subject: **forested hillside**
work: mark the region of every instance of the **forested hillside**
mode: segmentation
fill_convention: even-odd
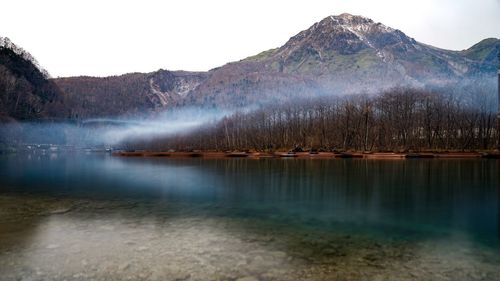
[[[72,118],[80,119],[84,118],[118,116],[124,117],[129,116],[142,116],[153,115],[171,107],[191,91],[205,78],[206,74],[193,72],[173,72],[164,70],[160,70],[152,73],[132,73],[118,76],[104,77],[105,78],[83,76],[79,77],[59,78],[55,80],[56,84],[68,95],[68,102],[67,104],[71,111]]]
[[[0,120],[5,121],[16,119],[19,120],[30,120],[44,118],[65,118],[69,117],[67,104],[64,103],[64,95],[54,81],[49,79],[47,72],[40,68],[38,64],[31,55],[15,45],[7,38],[0,38]]]

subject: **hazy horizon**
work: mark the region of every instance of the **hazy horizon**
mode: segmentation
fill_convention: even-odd
[[[180,3],[165,3],[157,1],[109,1],[102,3],[95,1],[49,1],[42,3],[30,0],[4,2],[5,12],[0,19],[0,36],[8,37],[16,44],[32,54],[53,77],[78,76],[82,75],[97,76],[118,75],[131,72],[148,72],[160,69],[196,71],[206,71],[232,61],[237,61],[269,49],[281,46],[291,37],[327,16],[345,13],[365,16],[401,31],[421,42],[441,48],[456,50],[466,49],[483,39],[493,37],[500,38],[499,0],[457,1],[446,0],[439,3],[429,0],[412,3],[390,0],[373,2],[360,0],[345,2],[339,0],[310,2],[306,5],[296,1],[286,3],[255,1],[251,3],[234,3],[230,1],[205,2],[196,0],[184,1]],[[27,17],[27,21],[19,21],[23,17]]]

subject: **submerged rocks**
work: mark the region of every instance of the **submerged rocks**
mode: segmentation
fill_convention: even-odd
[[[71,208],[60,208],[62,209],[58,209],[48,212],[53,215],[63,214],[67,213],[71,211]]]
[[[236,279],[236,281],[258,281],[260,280],[252,276],[247,276],[245,277],[244,277]]]
[[[47,249],[55,249],[59,248],[59,245],[55,244],[50,244],[45,247]]]
[[[217,216],[200,215],[192,211],[192,206],[166,202],[164,207],[138,202],[133,208],[123,207],[131,204],[101,201],[95,203],[91,201],[62,216],[45,216],[43,209],[56,209],[54,204],[44,199],[31,198],[30,208],[15,208],[24,198],[12,198],[3,201],[0,195],[0,210],[8,208],[11,219],[0,221],[0,267],[2,271],[1,279],[6,281],[22,279],[45,280],[235,280],[245,281],[266,280],[319,280],[500,280],[500,254],[467,244],[452,244],[441,241],[423,241],[417,240],[401,241],[319,229],[253,218],[223,215]],[[26,217],[35,209],[39,215],[30,215],[31,223],[19,224],[17,219]],[[74,206],[77,202],[63,198],[56,206]],[[175,209],[177,213],[172,215],[171,209]]]

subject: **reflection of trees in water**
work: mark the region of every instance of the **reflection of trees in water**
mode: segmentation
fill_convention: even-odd
[[[333,160],[311,159],[201,159],[121,158],[98,156],[59,155],[55,160],[43,156],[29,160],[13,157],[4,167],[8,177],[0,180],[5,183],[19,183],[10,191],[62,196],[72,198],[86,198],[127,200],[131,198],[168,205],[172,202],[180,202],[192,207],[192,215],[254,217],[299,225],[310,224],[326,227],[342,224],[376,228],[418,231],[421,227],[438,229],[446,232],[457,229],[490,237],[498,230],[497,203],[499,161],[474,159],[470,160],[393,160],[341,159]]]
[[[497,188],[497,221],[497,231],[498,241],[500,241],[500,184]]]
[[[222,205],[236,205],[243,214],[258,214],[268,218],[272,214],[281,219],[306,222],[314,219],[324,225],[335,222],[358,223],[375,226],[381,225],[418,230],[422,226],[440,229],[444,231],[457,228],[469,232],[477,232],[490,237],[494,230],[496,222],[492,211],[496,205],[495,193],[498,182],[498,163],[494,161],[476,160],[380,160],[304,160],[300,159],[288,160],[277,159],[261,160],[238,159],[230,160],[215,159],[211,160],[199,160],[200,175],[210,174],[212,183],[204,186],[208,188],[213,187],[213,191],[207,194],[215,202]]]

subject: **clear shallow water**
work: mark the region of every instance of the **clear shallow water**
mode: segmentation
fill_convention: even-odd
[[[261,280],[372,280],[376,277],[382,280],[500,280],[500,202],[499,188],[500,160],[379,160],[345,159],[340,160],[266,159],[216,159],[120,158],[97,154],[19,154],[0,157],[0,269],[8,279],[29,278],[47,280],[71,279],[218,280],[233,280],[246,277]],[[54,267],[54,260],[65,265]]]

